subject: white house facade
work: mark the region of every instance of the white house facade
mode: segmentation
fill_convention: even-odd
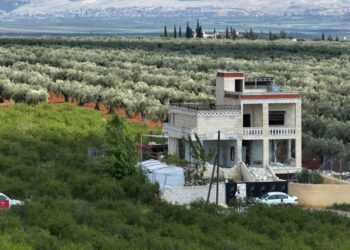
[[[231,73],[218,71],[215,85],[216,97],[215,103],[192,103],[172,104],[169,110],[169,122],[164,124],[163,131],[169,135],[168,153],[177,155],[191,162],[191,149],[188,140],[188,136],[194,138],[196,132],[206,149],[216,149],[218,130],[221,134],[220,153],[220,167],[229,168],[236,166],[239,162],[244,162],[247,166],[271,168],[277,174],[295,173],[301,169],[302,163],[301,97],[299,93],[284,90],[275,84],[275,79],[270,77],[258,78],[249,78],[243,73],[239,72]]]

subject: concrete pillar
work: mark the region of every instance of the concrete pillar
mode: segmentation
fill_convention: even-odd
[[[265,167],[269,166],[269,152],[270,154],[269,145],[269,108],[268,103],[264,103],[263,106],[263,167]]]
[[[236,148],[236,164],[242,161],[242,139],[237,139],[236,142],[237,143]]]
[[[291,139],[288,139],[288,143],[287,150],[288,159],[289,159],[293,156],[291,156],[292,147],[292,143]]]
[[[301,100],[299,100],[296,104],[296,131],[295,150],[295,155],[296,167],[301,168],[302,166],[302,121]]]
[[[169,138],[168,143],[168,154],[171,155],[178,155],[178,139],[174,138]]]

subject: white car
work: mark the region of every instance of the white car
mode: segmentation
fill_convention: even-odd
[[[269,192],[258,198],[256,198],[256,201],[260,203],[271,205],[298,205],[298,197],[294,196],[289,196],[288,194],[281,192]]]
[[[8,201],[8,207],[9,205],[8,209],[9,208],[16,205],[24,205],[24,202],[19,200],[11,199],[9,197],[2,193],[0,193],[0,204],[1,202],[0,206],[4,208],[6,208],[6,204]]]

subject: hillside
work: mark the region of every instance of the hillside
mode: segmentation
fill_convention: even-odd
[[[299,91],[302,95],[303,107],[303,148],[314,159],[331,158],[342,161],[343,170],[350,169],[350,96],[350,57],[350,44],[346,42],[313,41],[303,42],[294,42],[287,40],[275,41],[219,40],[155,39],[107,37],[75,38],[56,38],[52,37],[36,38],[17,38],[5,37],[0,39],[1,48],[0,69],[0,99],[11,99],[16,102],[33,104],[47,100],[47,92],[63,96],[67,100],[73,100],[81,106],[91,102],[97,106],[105,105],[111,112],[115,109],[124,109],[128,117],[134,117],[139,113],[144,120],[166,120],[169,103],[174,102],[205,100],[212,100],[214,96],[208,87],[215,79],[215,75],[218,70],[243,71],[252,76],[274,76],[278,84],[287,89]]]
[[[216,13],[216,15],[224,15],[230,12],[239,13],[242,15],[255,15],[262,11],[266,15],[277,15],[274,13],[282,12],[282,14],[300,13],[324,13],[331,10],[334,13],[350,7],[349,2],[340,0],[324,0],[320,2],[308,1],[303,0],[285,1],[268,0],[268,1],[251,0],[247,1],[224,1],[216,0],[212,1],[204,0],[198,0],[194,1],[188,0],[181,0],[161,1],[157,0],[147,1],[133,0],[129,1],[119,0],[108,1],[104,0],[57,0],[51,1],[45,0],[17,1],[17,4],[12,4],[19,6],[11,13],[17,15],[66,15],[70,13],[82,14],[85,12],[97,16],[109,11],[112,9],[122,12],[128,12],[130,16],[137,15],[137,11],[143,13],[147,16],[152,13],[160,15],[177,11],[179,14],[184,11],[190,10],[193,14],[197,14],[203,11],[209,13]],[[5,1],[9,5],[11,4]],[[105,16],[109,15],[106,13]]]
[[[117,152],[122,153],[123,148],[118,146],[118,141],[128,138],[133,141],[137,138],[137,134],[148,129],[134,124],[125,123],[122,127],[119,122],[113,123],[119,130],[106,129],[106,125],[113,120],[97,111],[88,110],[68,104],[54,105],[28,105],[22,104],[0,109],[0,190],[12,197],[26,200],[25,206],[13,208],[9,211],[0,211],[0,249],[41,249],[75,249],[202,249],[349,249],[350,245],[349,231],[350,220],[325,212],[311,212],[298,208],[285,208],[253,207],[243,214],[238,214],[232,210],[225,210],[212,206],[205,206],[199,203],[189,208],[172,206],[158,200],[155,187],[145,182],[144,178],[136,172],[115,178],[103,167],[108,161],[101,165],[99,161],[88,161],[87,150],[90,146],[99,147],[110,144],[118,148]],[[124,131],[117,139],[110,134]]]

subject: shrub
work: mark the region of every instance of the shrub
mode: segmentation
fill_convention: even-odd
[[[322,176],[316,171],[311,171],[307,169],[303,169],[301,173],[297,173],[295,176],[296,180],[300,183],[313,184],[323,184],[324,182]]]

